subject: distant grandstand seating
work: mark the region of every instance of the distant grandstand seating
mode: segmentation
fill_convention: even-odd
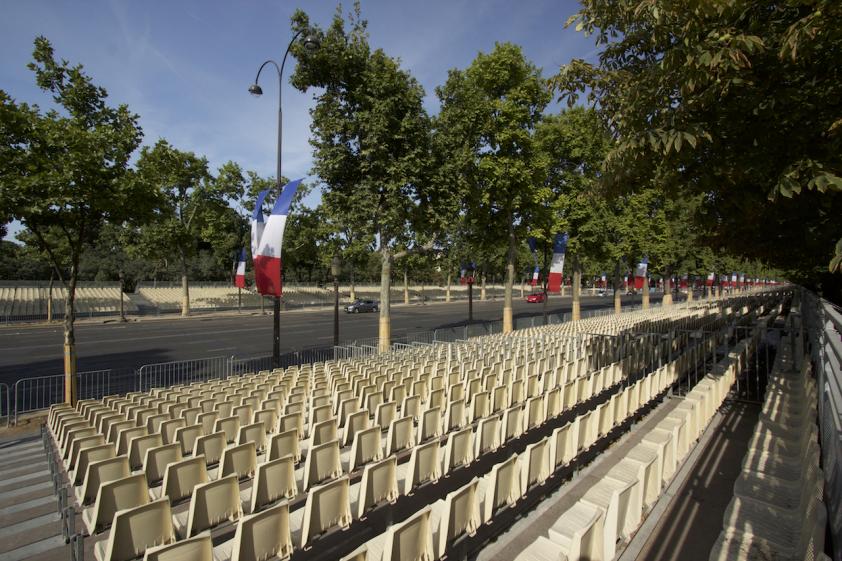
[[[7,281],[4,286],[0,286],[0,322],[38,320],[47,318],[50,290],[47,282],[31,282],[22,281],[13,283]],[[119,314],[121,294],[118,284],[83,283],[76,287],[76,314],[80,317],[87,317]],[[60,319],[65,311],[66,290],[61,283],[56,282],[52,289],[52,319]],[[123,297],[124,313],[137,313],[137,307],[127,298]]]

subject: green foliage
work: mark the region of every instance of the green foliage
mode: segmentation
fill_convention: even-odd
[[[842,236],[842,143],[838,102],[842,94],[838,62],[842,56],[842,4],[834,0],[780,3],[740,1],[685,4],[654,0],[637,0],[622,3],[584,0],[581,12],[572,18],[578,28],[594,34],[601,51],[597,67],[576,59],[561,69],[553,82],[560,96],[571,102],[586,88],[617,141],[606,160],[606,180],[622,192],[653,182],[673,197],[704,194],[699,212],[713,246],[783,266],[802,277],[814,275],[816,264],[826,259],[828,243]],[[800,256],[793,262],[784,246],[799,247]],[[800,201],[785,203],[788,197],[801,193]],[[820,201],[810,194],[822,193],[826,200]]]

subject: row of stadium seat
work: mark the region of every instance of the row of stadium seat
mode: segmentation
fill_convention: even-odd
[[[827,515],[823,501],[824,476],[820,466],[817,419],[817,388],[811,373],[810,355],[804,356],[801,347],[785,339],[779,347],[774,366],[770,375],[762,409],[742,464],[742,470],[734,485],[734,495],[723,516],[723,529],[710,554],[711,561],[764,558],[810,560],[828,558],[822,553]],[[793,314],[789,326],[790,336],[801,338],[796,333],[800,327],[797,316]]]
[[[19,286],[21,287],[0,287],[0,317],[33,317],[46,316],[48,309],[49,292],[48,288]],[[121,291],[118,287],[77,287],[75,304],[76,312],[80,316],[105,313],[117,313],[120,308]],[[66,293],[66,289],[59,284],[52,289],[52,312],[54,317],[58,317],[64,314]],[[127,298],[123,298],[123,306],[126,313],[137,311],[137,307]]]

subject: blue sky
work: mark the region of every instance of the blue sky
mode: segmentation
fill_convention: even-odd
[[[290,38],[289,17],[298,6],[306,10],[314,23],[327,27],[337,6],[336,1],[240,0],[145,1],[111,0],[27,0],[6,3],[0,27],[0,87],[17,100],[46,105],[50,99],[38,90],[26,65],[31,59],[32,43],[37,34],[50,38],[58,57],[83,64],[96,83],[108,89],[111,104],[125,103],[139,115],[146,145],[164,137],[178,148],[207,156],[213,169],[230,159],[263,175],[275,175],[277,82],[271,74],[260,77],[265,96],[256,99],[246,92],[260,64],[267,58],[280,59]],[[434,88],[445,81],[449,68],[466,68],[478,53],[491,51],[495,42],[511,41],[522,46],[526,56],[549,75],[572,58],[595,59],[594,40],[563,26],[567,18],[578,10],[577,2],[566,0],[430,0],[414,1],[362,0],[362,14],[369,22],[370,44],[402,60],[402,67],[415,76],[426,89],[425,109],[433,115],[439,110]],[[312,95],[299,93],[289,85],[287,67],[283,95],[284,126],[283,173],[289,177],[309,176],[312,157],[308,141]],[[314,205],[319,196],[313,193],[307,202]],[[343,3],[346,12],[352,3]]]

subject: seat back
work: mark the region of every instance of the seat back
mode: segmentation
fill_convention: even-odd
[[[165,469],[162,486],[162,494],[169,497],[171,502],[175,503],[191,496],[194,487],[209,480],[205,458],[202,454],[171,463]]]
[[[481,523],[476,493],[477,485],[477,478],[464,486],[448,494],[444,500],[444,509],[438,532],[438,557],[442,557],[450,543],[455,539],[464,534],[473,535]]]
[[[394,502],[400,494],[397,479],[397,458],[393,455],[381,461],[367,464],[363,472],[359,494],[357,518],[361,518],[367,510],[382,501]]]
[[[372,427],[358,431],[354,436],[351,450],[349,471],[351,472],[363,465],[371,461],[379,461],[382,457],[381,428],[378,424]]]
[[[222,478],[232,474],[237,476],[238,479],[244,479],[253,477],[257,464],[257,460],[256,447],[254,442],[248,442],[238,445],[230,446],[224,449],[219,464],[218,478]]]
[[[553,470],[558,467],[570,463],[577,453],[577,448],[578,428],[575,420],[561,427],[554,429],[549,441],[549,454],[550,468]]]
[[[525,494],[528,489],[533,486],[544,482],[550,474],[549,463],[549,438],[545,438],[537,443],[527,445],[526,450],[520,455],[518,459],[521,463],[521,495]]]
[[[472,429],[469,427],[449,434],[446,443],[444,455],[444,466],[443,471],[446,473],[458,466],[470,464],[474,458],[474,448],[473,443],[474,437]]]
[[[194,449],[196,440],[202,436],[203,436],[203,429],[201,424],[188,425],[176,428],[174,432],[174,441],[177,442],[181,445],[183,455],[187,455],[192,453]]]
[[[129,454],[131,441],[135,438],[145,436],[147,435],[147,431],[145,427],[134,427],[120,430],[117,439],[117,451],[119,455]]]
[[[133,470],[137,470],[142,467],[147,450],[151,448],[161,446],[163,442],[160,434],[157,433],[144,436],[139,436],[132,439],[129,444],[129,458],[130,466]]]
[[[440,447],[438,441],[432,441],[425,444],[415,446],[412,450],[409,462],[409,468],[405,484],[404,494],[409,494],[412,489],[418,485],[427,481],[437,481],[441,476]]]
[[[521,497],[520,470],[517,461],[517,455],[513,455],[507,460],[495,465],[486,477],[488,484],[483,506],[482,519],[487,522],[491,520],[495,511],[504,505],[512,505]]]
[[[387,456],[411,447],[415,445],[413,416],[406,416],[395,420],[390,425],[387,433],[386,452]]]
[[[250,513],[257,512],[282,499],[293,499],[298,493],[295,475],[295,466],[292,456],[288,455],[277,459],[273,459],[258,465],[255,474],[254,482],[251,489],[251,496],[249,504]]]
[[[314,447],[309,450],[305,463],[304,470],[304,491],[317,484],[327,479],[337,477],[342,474],[342,467],[340,461],[340,449],[338,440],[334,440]]]
[[[232,561],[263,561],[268,559],[289,557],[293,551],[293,546],[291,536],[288,504],[285,502],[261,512],[242,517],[237,526],[232,546]]]
[[[131,472],[127,456],[123,455],[89,463],[83,480],[82,491],[82,501],[83,505],[90,504],[95,501],[100,487],[104,483],[129,476]]]
[[[200,455],[204,455],[207,466],[212,466],[219,463],[226,445],[226,440],[225,433],[222,431],[198,437],[195,441],[192,454],[195,456]]]
[[[374,420],[375,424],[383,427],[387,427],[391,425],[391,422],[397,418],[397,404],[394,400],[378,405],[375,411],[375,418]]]
[[[213,552],[213,546],[210,533],[206,532],[188,539],[181,540],[172,544],[159,546],[147,549],[143,561],[214,561]]]
[[[523,410],[521,405],[516,405],[507,409],[503,412],[502,427],[503,437],[503,441],[506,442],[521,435],[523,431]]]
[[[436,406],[426,410],[422,413],[418,427],[418,436],[417,441],[420,443],[441,436],[441,426],[442,412],[440,407]]]
[[[147,449],[143,464],[143,469],[146,475],[147,483],[151,486],[153,486],[162,480],[167,466],[171,463],[180,461],[182,457],[181,445],[175,442],[173,443]]]
[[[242,512],[239,497],[239,489],[237,476],[233,474],[214,481],[210,481],[196,486],[193,491],[189,509],[186,537],[191,537],[205,530],[209,530],[226,521],[235,521],[242,517]]]
[[[390,526],[386,533],[382,561],[427,560],[436,558],[433,540],[433,530],[431,524],[431,506],[426,506],[403,522]]]
[[[288,455],[292,456],[294,462],[298,462],[301,457],[299,437],[298,429],[291,429],[272,436],[270,442],[268,454],[269,461],[281,458]]]
[[[342,528],[348,527],[352,520],[350,508],[349,487],[349,479],[347,475],[325,484],[315,487],[309,491],[306,502],[301,531],[301,546],[302,550],[310,541],[314,537],[335,526]]]
[[[243,426],[241,426],[238,433],[237,442],[239,444],[243,444],[247,442],[253,442],[257,451],[262,452],[266,445],[266,434],[264,425],[261,421]]]
[[[94,462],[112,458],[116,456],[116,449],[113,443],[102,443],[102,444],[81,448],[79,452],[71,483],[76,486],[82,484],[89,465]]]
[[[331,418],[326,420],[314,423],[310,430],[310,447],[322,444],[334,440],[338,439],[338,431],[336,419]]]
[[[226,442],[230,444],[236,442],[239,430],[241,425],[240,418],[237,416],[231,416],[223,418],[217,419],[214,425],[214,432],[217,432],[221,431],[225,433]]]
[[[465,400],[460,398],[448,402],[445,413],[445,432],[460,428],[464,425],[465,415]],[[460,388],[463,386],[456,386]]]
[[[501,420],[499,416],[495,416],[483,418],[478,422],[475,440],[475,449],[474,453],[475,457],[491,450],[497,449],[501,444]]]
[[[105,483],[100,486],[93,509],[93,515],[89,529],[92,534],[100,531],[111,524],[117,511],[128,509],[149,503],[148,485],[143,474],[139,473]]]
[[[157,546],[171,544],[176,540],[170,506],[166,498],[162,499],[116,513],[111,530],[108,537],[105,556],[102,561],[128,561],[143,555],[146,550]],[[174,559],[169,556],[163,559]]]
[[[220,414],[216,411],[211,411],[209,412],[203,412],[198,414],[196,418],[196,423],[201,424],[202,428],[203,434],[210,434],[217,431],[215,428],[217,422],[220,418]]]
[[[366,408],[361,410],[350,413],[345,421],[342,442],[342,446],[344,447],[352,444],[355,434],[360,431],[369,428],[370,424],[369,412]]]
[[[176,441],[176,431],[179,429],[187,426],[186,420],[183,418],[177,418],[165,421],[161,425],[160,430],[164,444],[170,444]]]

